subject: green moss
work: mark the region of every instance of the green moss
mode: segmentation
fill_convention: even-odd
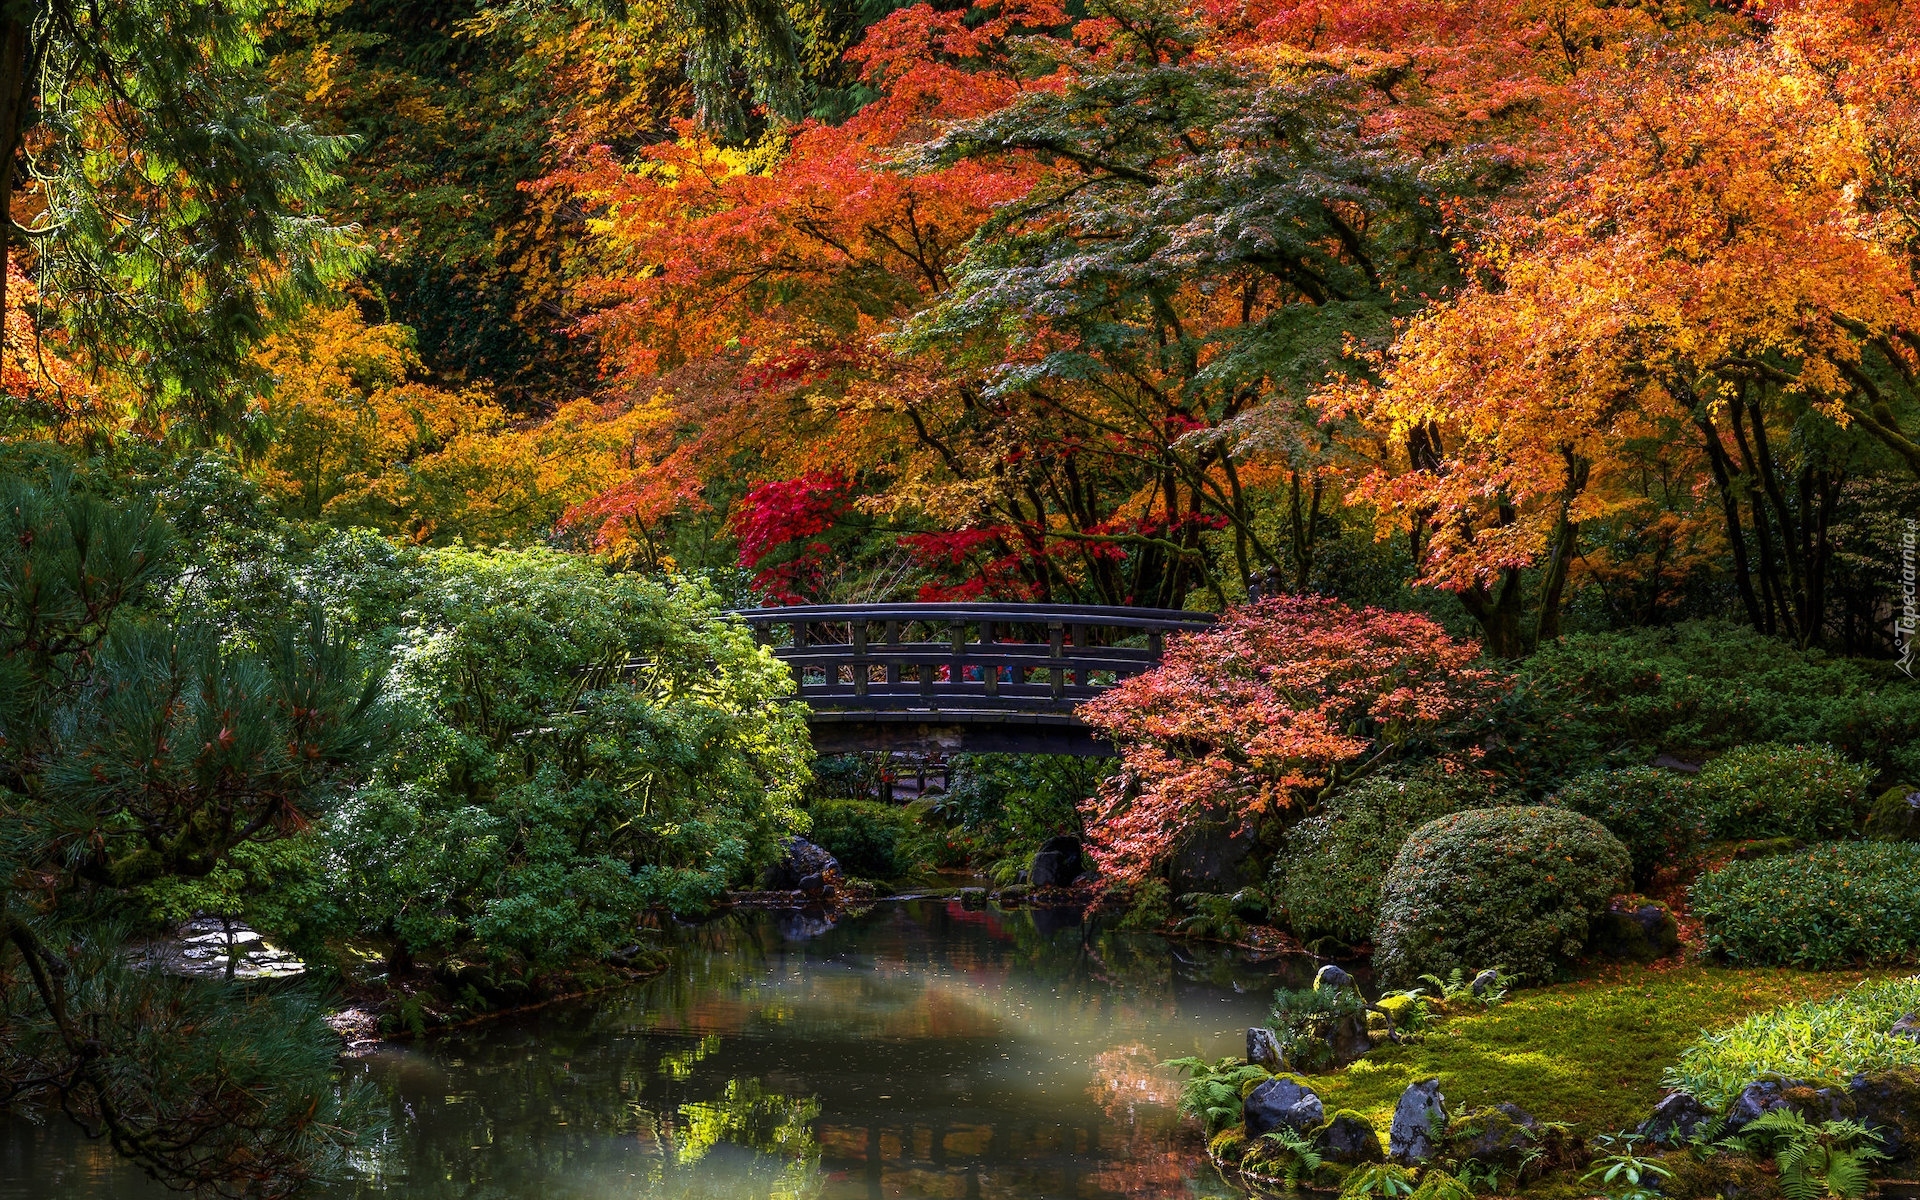
[[[1402,1091],[1414,1082],[1437,1075],[1450,1108],[1512,1102],[1539,1119],[1572,1122],[1586,1135],[1637,1125],[1661,1096],[1663,1075],[1705,1028],[1718,1028],[1784,1002],[1823,998],[1873,975],[1859,971],[1819,973],[1781,969],[1741,970],[1708,967],[1652,968],[1629,964],[1561,986],[1523,991],[1488,1012],[1453,1016],[1417,1043],[1383,1046],[1345,1070],[1315,1076],[1309,1083],[1330,1109],[1353,1108],[1384,1128]]]

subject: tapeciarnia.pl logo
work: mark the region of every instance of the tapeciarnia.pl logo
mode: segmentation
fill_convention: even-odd
[[[1920,605],[1916,593],[1916,541],[1920,536],[1920,521],[1909,519],[1904,522],[1901,541],[1900,611],[1895,622],[1896,639],[1902,654],[1897,664],[1909,677],[1913,677],[1916,653],[1916,628],[1920,626]]]

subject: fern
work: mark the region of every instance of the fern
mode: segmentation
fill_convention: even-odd
[[[1779,1188],[1787,1200],[1856,1200],[1865,1194],[1870,1183],[1869,1164],[1887,1156],[1869,1143],[1881,1141],[1879,1134],[1856,1121],[1844,1119],[1812,1124],[1799,1112],[1778,1108],[1764,1114],[1741,1129],[1738,1142],[1748,1149],[1771,1148],[1779,1171]]]
[[[1347,1177],[1341,1193],[1342,1200],[1400,1200],[1413,1194],[1417,1188],[1412,1175],[1404,1168],[1392,1163],[1377,1163],[1364,1166]]]
[[[1311,1178],[1323,1166],[1323,1158],[1311,1141],[1289,1126],[1284,1125],[1265,1134],[1263,1138],[1278,1143],[1286,1153],[1281,1162],[1286,1185],[1290,1189],[1298,1187],[1303,1179]]]

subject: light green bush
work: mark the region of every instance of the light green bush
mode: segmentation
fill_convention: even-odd
[[[1401,846],[1414,830],[1437,817],[1491,802],[1483,784],[1471,775],[1452,777],[1433,771],[1414,774],[1374,775],[1336,792],[1322,810],[1287,831],[1285,848],[1273,864],[1270,887],[1294,934],[1307,943],[1328,939],[1350,946],[1369,938],[1377,920],[1382,883]]]
[[[1807,841],[1843,836],[1855,830],[1869,805],[1873,769],[1846,761],[1830,746],[1763,744],[1737,747],[1707,764],[1693,783],[1715,837],[1750,839],[1792,837]]]
[[[1735,964],[1826,967],[1849,963],[1895,963],[1920,961],[1920,843],[1838,842],[1732,864],[1699,878],[1691,888],[1691,910],[1704,922],[1709,948]]]
[[[908,809],[878,802],[851,800],[820,800],[809,806],[812,826],[806,837],[835,855],[845,875],[869,879],[892,880],[913,873],[932,857],[931,841]]]
[[[1639,767],[1619,770],[1590,772],[1571,781],[1554,797],[1557,804],[1598,821],[1623,842],[1632,858],[1634,882],[1644,886],[1662,865],[1689,857],[1708,837],[1707,823],[1693,779],[1679,772],[1651,767]]]
[[[413,552],[384,569],[402,573],[412,593],[412,611],[399,625],[389,686],[397,748],[327,830],[331,881],[338,905],[367,932],[387,936],[408,952],[521,961],[543,969],[602,954],[632,940],[635,914],[652,905],[687,914],[700,913],[779,855],[781,839],[802,821],[796,806],[810,757],[802,716],[774,701],[791,691],[791,675],[743,626],[719,619],[719,599],[704,587],[612,574],[591,560],[552,552],[455,550]]]
[[[1584,947],[1592,920],[1603,912],[1610,896],[1625,890],[1631,863],[1625,847],[1598,822],[1563,809],[1531,806],[1473,810],[1442,817],[1418,829],[1400,849],[1383,888],[1374,963],[1382,980],[1403,985],[1427,973],[1443,975],[1456,968],[1473,971],[1498,965],[1533,984],[1548,982]]]
[[[1758,1013],[1725,1030],[1704,1035],[1683,1051],[1679,1063],[1666,1073],[1666,1086],[1684,1089],[1709,1106],[1722,1107],[1753,1082],[1769,1077],[1842,1084],[1856,1074],[1900,1067],[1920,1067],[1920,1042],[1889,1035],[1888,1030],[1902,1016],[1920,1009],[1920,976],[1864,983],[1832,999],[1787,1005]]]

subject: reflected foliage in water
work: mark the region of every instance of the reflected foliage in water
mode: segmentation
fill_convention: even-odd
[[[360,1156],[358,1176],[321,1193],[328,1200],[403,1196],[411,1200],[524,1200],[997,1197],[1028,1199],[1229,1195],[1171,1111],[1178,1088],[1157,1063],[1178,1055],[1235,1053],[1277,985],[1307,982],[1312,964],[1252,964],[1226,951],[1172,946],[1157,938],[1087,926],[1072,911],[980,912],[939,901],[882,904],[839,920],[800,912],[739,914],[674,933],[680,947],[668,972],[636,988],[466,1028],[422,1045],[389,1047],[349,1068],[379,1084],[392,1109],[389,1132]],[[3,1146],[0,1200],[26,1196],[133,1200],[161,1194],[54,1126],[14,1129]]]

